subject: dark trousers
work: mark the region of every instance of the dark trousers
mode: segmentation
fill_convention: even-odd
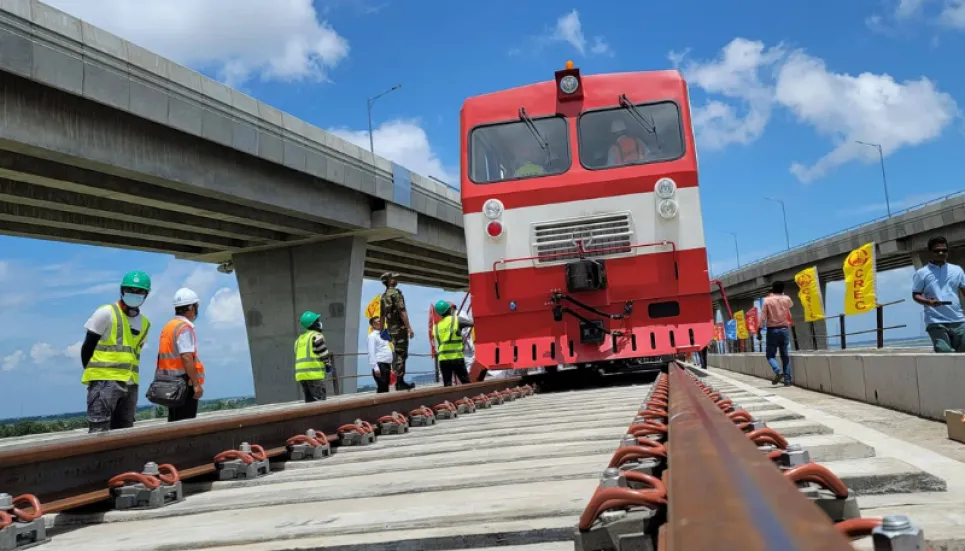
[[[138,384],[128,384],[115,381],[93,381],[88,385],[87,404],[87,417],[90,433],[133,427],[134,424],[138,398]]]
[[[377,386],[377,393],[387,393],[389,390],[391,377],[392,363],[381,363],[377,363],[379,371],[378,376],[373,375]]]
[[[305,397],[305,403],[309,403],[313,402],[326,400],[326,395],[325,380],[310,380],[308,381],[301,381],[301,385],[303,389]]]
[[[456,376],[460,384],[465,385],[469,384],[469,375],[463,358],[457,358],[459,359],[443,360],[439,361],[439,367],[442,377],[444,387],[452,386],[453,375]]]
[[[185,376],[183,378],[187,386],[184,403],[180,406],[168,408],[168,422],[173,422],[183,420],[194,419],[197,415],[199,400],[194,397],[194,390],[190,383],[189,379]]]
[[[768,327],[766,331],[766,336],[767,340],[765,353],[767,360],[775,374],[775,383],[783,376],[785,385],[790,385],[792,377],[791,370],[791,361],[789,355],[790,332],[788,328],[784,327]],[[783,371],[775,358],[779,353],[783,366]]]

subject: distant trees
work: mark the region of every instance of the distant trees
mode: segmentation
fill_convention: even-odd
[[[62,417],[51,416],[47,417],[36,417],[17,419],[11,419],[0,422],[0,439],[5,438],[20,437],[37,434],[60,432],[87,428],[86,416],[81,414],[73,414]],[[205,412],[246,408],[255,405],[255,399],[251,397],[207,400],[202,400],[199,406],[199,412]],[[135,416],[136,421],[144,421],[152,419],[165,419],[167,415],[167,407],[151,405],[139,408]]]

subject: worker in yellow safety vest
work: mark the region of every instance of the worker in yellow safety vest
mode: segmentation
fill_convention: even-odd
[[[321,315],[311,311],[304,311],[300,318],[300,325],[305,330],[296,340],[294,345],[295,361],[295,378],[301,385],[303,389],[306,403],[325,400],[326,396],[325,380],[326,374],[334,372],[333,357],[326,344],[322,329]]]
[[[469,375],[465,363],[464,343],[462,329],[468,327],[473,327],[473,322],[465,316],[456,316],[456,306],[444,300],[439,300],[434,307],[436,314],[442,318],[434,327],[433,336],[435,340],[440,373],[445,387],[452,386],[452,379],[454,374],[461,384],[469,384]]]
[[[85,324],[86,337],[81,349],[81,361],[84,368],[82,383],[88,386],[87,401],[87,417],[90,433],[133,427],[138,398],[140,354],[150,328],[150,321],[139,312],[151,289],[151,279],[144,271],[133,271],[126,274],[121,281],[119,301],[99,307]]]

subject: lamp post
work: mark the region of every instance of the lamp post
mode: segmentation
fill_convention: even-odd
[[[740,269],[741,265],[739,257],[739,249],[737,235],[732,232],[726,231],[723,233],[727,233],[733,236],[734,240],[735,247],[735,251],[737,256],[737,267]]]
[[[779,203],[781,205],[784,225],[786,241],[787,246],[787,250],[790,250],[790,243],[786,213],[785,202],[781,199],[769,197],[765,197],[765,199]]]
[[[401,88],[402,84],[397,84],[391,88],[375,96],[368,99],[367,102],[368,126],[370,142],[370,151],[374,156],[374,143],[372,121],[372,107],[376,100],[383,96]]]
[[[855,140],[855,143],[875,148],[879,154],[885,198],[888,217],[891,217],[890,203],[888,191],[882,147],[880,144],[864,142]]]

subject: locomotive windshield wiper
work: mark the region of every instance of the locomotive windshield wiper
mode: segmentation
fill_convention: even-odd
[[[627,98],[626,94],[620,94],[619,98],[620,106],[629,111],[632,117],[637,122],[649,133],[655,135],[657,134],[655,124],[653,123],[652,116],[650,121],[647,121],[646,119],[636,106]]]
[[[549,145],[538,131],[532,119],[528,115],[523,107],[521,107],[518,112],[519,118],[525,123],[542,150],[546,151],[549,155]]]

